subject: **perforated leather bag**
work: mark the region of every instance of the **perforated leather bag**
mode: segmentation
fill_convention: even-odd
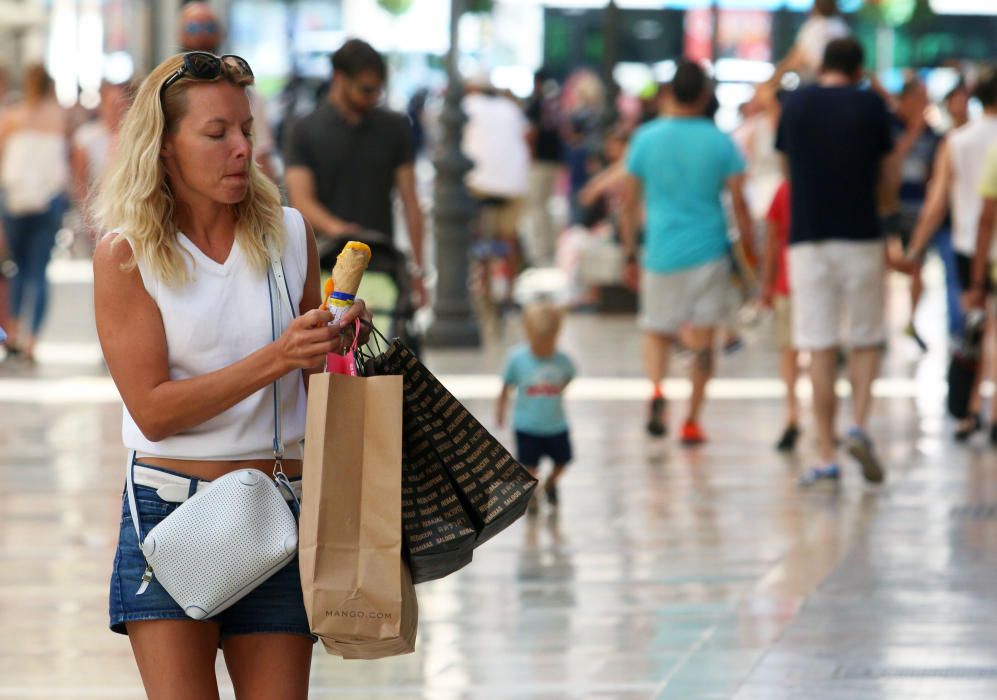
[[[202,619],[215,615],[235,603],[292,560],[296,553],[298,541],[297,525],[294,516],[274,482],[263,472],[253,469],[244,469],[224,475],[185,502],[149,532],[142,544],[142,551],[161,585],[191,618]]]
[[[144,539],[134,493],[135,452],[130,452],[126,479],[130,513],[148,566],[137,596],[145,591],[154,576],[189,617],[200,620],[218,614],[238,601],[291,561],[297,552],[298,540],[297,522],[288,500],[297,508],[297,501],[286,477],[279,468],[284,446],[281,437],[278,385],[273,385],[275,422],[274,439],[275,474],[273,479],[257,469],[244,469],[231,472],[215,480],[184,502],[152,529]],[[283,303],[290,305],[279,258],[272,256],[273,280]],[[280,324],[271,284],[271,311],[273,338],[277,337]]]

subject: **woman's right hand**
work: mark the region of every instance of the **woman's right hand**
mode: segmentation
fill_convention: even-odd
[[[296,369],[310,369],[322,366],[328,353],[336,351],[341,343],[338,330],[328,325],[333,317],[331,312],[319,309],[314,309],[295,318],[276,343],[282,361],[289,371]]]

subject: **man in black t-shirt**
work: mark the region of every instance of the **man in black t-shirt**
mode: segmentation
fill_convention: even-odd
[[[549,207],[562,158],[563,147],[561,134],[562,117],[557,98],[555,85],[549,81],[546,73],[541,69],[535,73],[534,92],[527,106],[526,115],[530,125],[529,138],[533,159],[530,172],[530,185],[527,202],[528,218],[530,225],[530,262],[534,264],[549,264],[553,262],[556,231]]]
[[[857,85],[863,76],[864,51],[854,39],[842,38],[828,43],[818,84],[799,89],[785,100],[778,129],[776,147],[785,154],[791,186],[791,224],[788,262],[793,309],[793,335],[795,348],[810,351],[820,464],[805,477],[803,483],[839,478],[835,447],[836,379],[839,345],[848,345],[854,426],[848,431],[847,449],[859,462],[866,481],[881,482],[885,476],[866,430],[873,381],[877,375],[885,332],[884,314],[885,250],[877,209],[877,187],[882,173],[895,164],[889,159],[893,145],[886,103],[876,94]]]
[[[327,101],[292,126],[285,145],[286,181],[290,203],[310,222],[319,236],[345,239],[364,230],[380,232],[394,239],[393,194],[396,189],[402,201],[413,258],[413,286],[418,303],[422,301],[423,218],[416,191],[411,129],[406,116],[378,107],[388,73],[383,58],[366,42],[352,38],[332,56],[333,78]]]

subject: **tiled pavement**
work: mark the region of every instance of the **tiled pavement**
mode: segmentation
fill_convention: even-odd
[[[569,402],[577,460],[564,483],[561,512],[519,522],[476,552],[475,561],[457,576],[420,586],[420,638],[415,655],[378,662],[345,662],[315,651],[312,697],[428,700],[730,698],[741,700],[909,698],[972,699],[997,697],[997,603],[989,575],[997,557],[997,459],[983,443],[960,449],[948,444],[939,399],[940,354],[919,361],[904,339],[895,340],[874,428],[891,471],[886,486],[869,490],[851,470],[840,488],[801,493],[794,482],[807,457],[782,458],[770,449],[782,421],[772,353],[761,337],[749,337],[749,350],[721,362],[722,377],[705,423],[713,441],[696,451],[645,439],[635,333],[628,318],[575,315],[566,326],[564,344],[578,359],[583,375]],[[106,630],[107,581],[116,534],[121,488],[120,412],[94,359],[86,280],[60,285],[50,334],[49,361],[31,371],[0,365],[0,698],[140,698],[143,692],[126,641]],[[490,420],[501,346],[479,353],[430,352],[428,361],[482,419]],[[219,661],[224,697],[233,696]]]

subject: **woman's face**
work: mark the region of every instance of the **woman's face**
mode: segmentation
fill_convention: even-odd
[[[191,203],[196,200],[205,200],[221,204],[234,204],[243,200],[247,194],[249,183],[248,173],[252,156],[252,135],[253,119],[245,89],[223,81],[192,84],[187,91],[188,110],[175,131],[164,138],[162,157],[174,195],[179,202]]]

